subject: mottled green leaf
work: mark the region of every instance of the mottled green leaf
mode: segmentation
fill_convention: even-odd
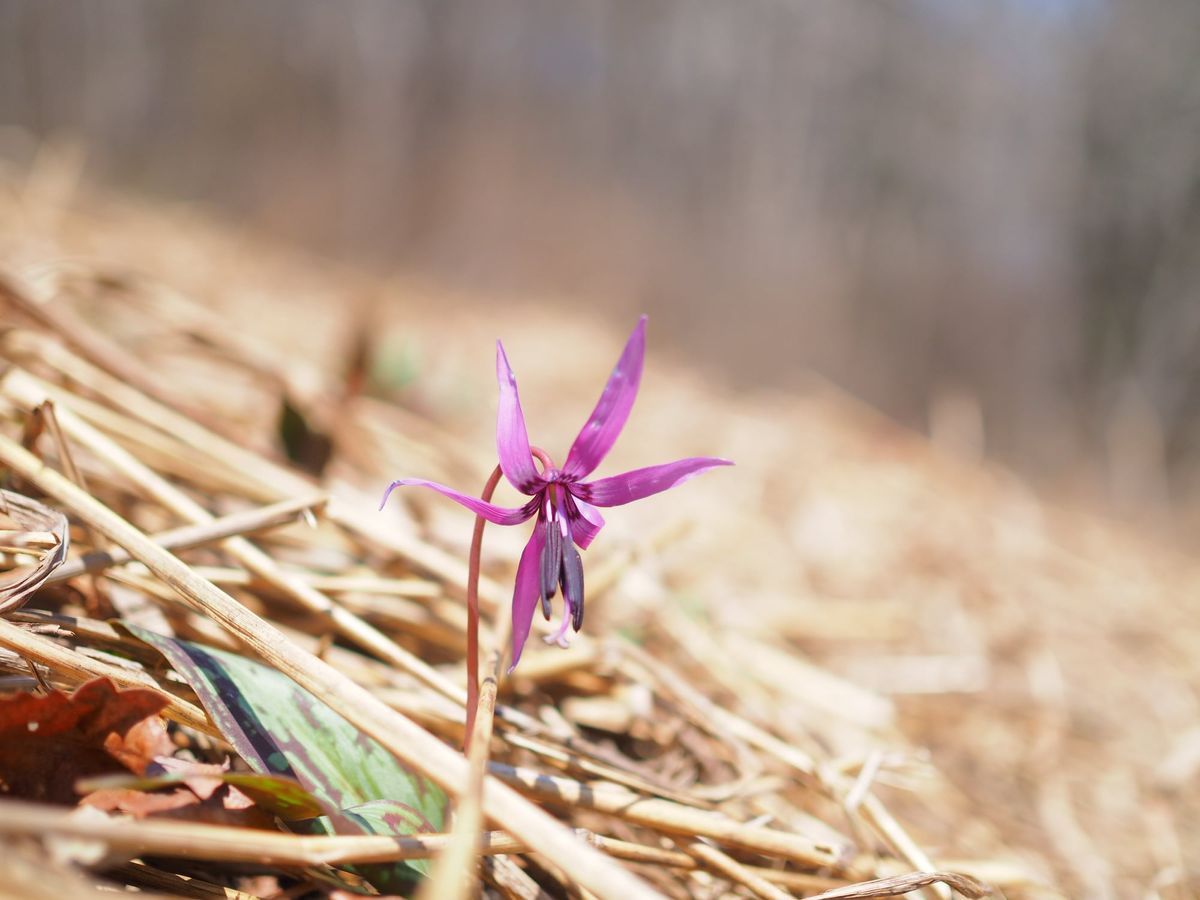
[[[363,832],[371,834],[403,835],[442,830],[428,821],[421,811],[402,802],[389,800],[377,800],[338,811],[340,816]],[[411,881],[411,869],[425,876],[430,873],[430,863],[426,860],[410,860],[406,864],[410,869],[396,872],[383,865],[347,867],[361,874],[381,889],[403,886],[406,881]],[[324,817],[311,823],[300,823],[304,829],[311,832],[338,832],[331,817]],[[340,833],[345,833],[344,826]]]
[[[133,625],[124,625],[132,634],[159,650],[193,689],[224,736],[254,771],[293,779],[332,813],[309,824],[314,828],[339,833],[365,833],[403,836],[421,831],[441,831],[444,825],[447,800],[445,793],[429,780],[409,770],[370,736],[360,732],[322,702],[280,672],[239,655],[163,636]],[[362,867],[361,872],[381,890],[411,879],[414,872],[428,873],[425,861],[410,861],[393,865]]]
[[[342,814],[359,824],[368,833],[385,833],[404,834],[418,832],[430,832],[438,830],[425,817],[421,811],[398,801],[390,800],[378,800],[341,810]]]

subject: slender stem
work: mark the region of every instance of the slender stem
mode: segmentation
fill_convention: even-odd
[[[478,586],[482,538],[486,520],[477,515],[470,550],[467,592],[468,616],[467,643],[467,698],[464,752],[468,758],[467,782],[459,796],[451,840],[445,851],[439,856],[429,879],[417,896],[418,900],[467,900],[475,883],[478,851],[477,834],[483,826],[482,794],[488,763],[498,685],[502,670],[506,644],[510,638],[509,619],[502,617],[497,621],[493,633],[486,678],[481,683],[479,677],[479,633]],[[499,465],[491,474],[480,497],[489,502],[503,473]],[[555,467],[549,456],[538,448],[531,448],[531,452],[540,462],[545,473]]]
[[[468,614],[466,658],[467,676],[467,693],[464,752],[468,751],[474,730],[476,714],[479,702],[479,617],[478,590],[483,532],[487,521],[481,516],[476,516],[470,552],[467,588],[467,610]],[[481,499],[490,502],[502,475],[502,468],[498,465],[492,472],[481,493]],[[552,458],[540,448],[531,447],[531,453],[541,464],[544,472],[555,468]]]
[[[466,727],[464,738],[464,752],[468,750],[473,732],[479,693],[479,612],[478,593],[482,540],[486,520],[481,516],[476,516],[469,558],[469,568],[467,586],[467,611],[468,615],[466,656],[467,678]],[[497,465],[482,490],[481,499],[490,501],[503,473],[501,467]]]

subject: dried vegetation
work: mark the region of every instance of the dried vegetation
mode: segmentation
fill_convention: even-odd
[[[928,897],[1191,896],[1200,744],[1194,566],[1099,522],[1054,510],[1006,474],[946,458],[819,383],[798,396],[732,398],[651,354],[643,397],[614,465],[707,451],[736,459],[739,467],[612,520],[589,558],[589,620],[570,651],[531,645],[516,676],[500,685],[480,875],[496,896],[641,894],[624,870],[665,896],[881,897],[920,889]],[[64,198],[62,173],[50,167],[7,187],[0,244],[0,469],[5,475],[0,688],[46,696],[104,677],[127,691],[159,690],[173,748],[200,766],[233,754],[189,687],[111,619],[248,654],[285,671],[360,728],[454,792],[467,781],[462,757],[465,552],[471,521],[417,494],[376,513],[380,488],[401,474],[480,484],[489,468],[489,342],[507,316],[524,324],[509,341],[534,421],[572,425],[617,345],[592,324],[526,307],[449,312],[442,296],[330,269],[175,212]],[[300,896],[331,891],[331,871],[350,863],[437,855],[447,837],[305,836],[249,825],[204,781],[175,788],[172,822],[135,803],[130,816],[11,799],[0,802],[8,894],[37,897],[33,869],[58,896],[84,896],[92,881],[190,897]],[[518,537],[492,529],[485,538],[484,618],[503,614]],[[71,767],[40,769],[60,803]],[[64,545],[58,510],[71,522],[70,560],[54,568]],[[574,347],[569,370],[537,344]]]

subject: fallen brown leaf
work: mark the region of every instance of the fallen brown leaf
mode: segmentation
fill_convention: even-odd
[[[164,721],[156,716],[151,716],[136,724],[123,735],[115,733],[109,735],[105,743],[105,749],[128,769],[137,774],[144,774],[160,761],[174,752],[175,746],[167,732]]]
[[[270,785],[240,786],[229,781],[239,776],[230,773],[229,761],[219,764],[197,762],[193,760],[160,755],[145,769],[143,778],[120,776],[80,782],[77,790],[90,791],[79,803],[107,811],[120,811],[137,817],[160,816],[189,821],[257,828],[275,828],[275,815],[281,811]],[[318,806],[309,811],[314,815],[322,812]],[[283,779],[263,779],[269,782]]]
[[[169,790],[149,791],[119,788],[98,790],[89,794],[80,801],[81,805],[93,807],[108,812],[122,812],[140,819],[152,816],[209,824],[268,829],[275,829],[274,817],[254,804],[252,800],[234,786],[216,781],[216,787],[203,797],[186,785]]]
[[[108,678],[98,678],[83,685],[70,695],[57,691],[44,695],[20,694],[0,699],[0,793],[53,803],[76,803],[74,784],[78,778],[122,770],[125,758],[137,766],[140,752],[132,749],[157,742],[155,737],[129,733],[166,706],[168,698],[159,692],[138,688],[119,691]]]
[[[164,755],[155,760],[155,766],[164,772],[185,775],[184,784],[201,799],[208,799],[222,786],[223,782],[220,776],[229,771],[230,766],[228,760],[221,764],[202,763],[191,760],[171,757]],[[253,801],[246,798],[246,805],[252,805]],[[241,792],[236,792],[245,798]]]

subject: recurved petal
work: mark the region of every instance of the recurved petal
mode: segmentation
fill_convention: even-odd
[[[596,506],[607,507],[623,505],[668,490],[701,473],[715,467],[733,465],[731,461],[718,458],[686,458],[670,463],[638,469],[614,476],[575,486],[575,491],[583,498]]]
[[[496,435],[498,456],[501,468],[511,484],[523,493],[532,495],[540,488],[543,482],[534,464],[515,377],[501,343],[497,341],[496,365],[499,388],[499,398]]]
[[[512,606],[512,659],[508,670],[509,674],[515,669],[530,631],[534,612],[541,595],[540,563],[545,542],[545,526],[540,518],[524,549],[517,569]]]
[[[642,315],[631,335],[595,407],[571,448],[563,467],[564,472],[576,478],[586,477],[597,467],[613,446],[630,414],[638,389],[643,368],[647,316]]]
[[[599,510],[594,506],[568,492],[564,499],[565,512],[574,543],[586,550],[605,524],[605,520]]]
[[[385,492],[380,504],[380,510],[385,505],[392,491],[397,487],[410,486],[421,486],[430,488],[450,498],[490,522],[500,525],[514,525],[526,521],[536,513],[539,499],[534,498],[523,507],[512,509],[501,507],[462,493],[446,486],[431,481],[420,479],[400,479],[392,482]]]

